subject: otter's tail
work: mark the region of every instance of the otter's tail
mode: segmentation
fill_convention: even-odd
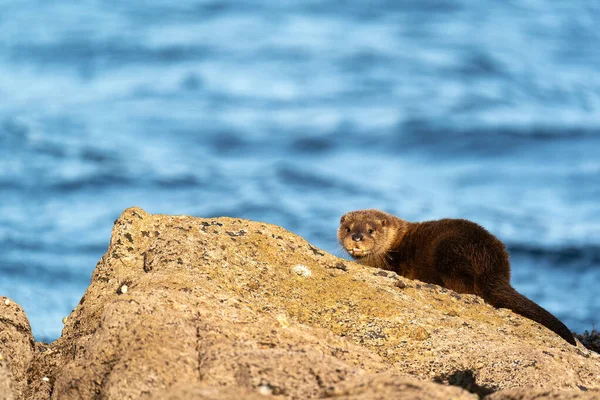
[[[554,316],[549,312],[543,308],[519,293],[507,282],[498,282],[492,283],[479,279],[477,285],[479,293],[488,303],[498,308],[507,308],[525,317],[543,325],[557,334],[571,345],[576,345],[576,341],[568,328]]]

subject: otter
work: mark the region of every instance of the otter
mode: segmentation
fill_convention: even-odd
[[[550,329],[572,345],[576,345],[575,339],[567,327],[549,312],[516,291],[510,284],[510,269],[509,256],[502,242],[478,224],[464,219],[445,219],[422,222],[409,222],[379,210],[368,209],[349,212],[341,217],[338,233],[339,242],[352,257],[362,264],[393,271],[405,277],[439,285],[460,293],[476,294],[493,306],[499,308],[507,308]]]

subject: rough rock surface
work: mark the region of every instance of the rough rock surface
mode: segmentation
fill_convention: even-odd
[[[67,320],[61,338],[48,346],[39,346],[30,365],[25,399],[112,399],[255,398],[266,395],[283,398],[331,397],[349,399],[370,398],[473,399],[478,397],[448,383],[483,395],[505,389],[526,387],[574,391],[600,389],[600,356],[581,347],[570,346],[551,331],[508,310],[495,310],[473,295],[459,295],[446,289],[401,278],[391,272],[372,269],[334,257],[278,226],[230,218],[204,219],[181,216],[151,215],[132,207],[116,221],[108,251],[98,263],[88,290]]]
[[[421,380],[383,373],[381,374],[372,374],[364,375],[358,378],[341,384],[326,393],[325,397],[343,400],[381,400],[388,399],[407,400],[464,399],[477,400],[479,397],[473,394],[468,394],[463,390],[457,387],[447,386]]]
[[[203,385],[199,383],[185,383],[175,385],[162,391],[157,392],[152,398],[152,400],[187,400],[191,399],[198,400],[265,400],[265,395],[260,394],[258,391],[241,388],[231,388],[208,386]],[[272,397],[276,399],[279,397]]]
[[[582,391],[568,390],[562,391],[538,389],[521,388],[519,389],[509,389],[494,393],[486,397],[486,400],[596,400],[600,399],[600,391],[596,390],[590,391]]]
[[[33,357],[34,342],[29,322],[22,308],[9,298],[0,296],[0,388],[10,385],[11,390],[7,389],[5,393],[12,393],[17,399],[22,397],[27,383],[27,370]],[[2,398],[4,391],[0,389],[0,398]],[[6,394],[7,398],[11,398]]]
[[[10,371],[5,360],[0,360],[0,400],[15,400],[15,393],[14,382]]]

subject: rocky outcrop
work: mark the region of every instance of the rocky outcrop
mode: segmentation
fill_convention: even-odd
[[[22,397],[27,383],[27,370],[33,357],[34,342],[29,322],[22,308],[10,299],[6,297],[0,297],[0,398],[5,395],[7,399]]]
[[[554,333],[507,310],[496,310],[474,295],[459,295],[443,288],[401,278],[390,272],[371,269],[334,257],[278,226],[230,218],[204,219],[181,216],[151,215],[132,207],[116,221],[108,250],[97,265],[89,288],[67,320],[61,338],[48,346],[39,346],[28,368],[24,399],[214,399],[255,398],[259,397],[369,399],[390,397],[412,399],[472,399],[492,393],[497,396],[513,388],[554,390],[551,395],[591,394],[600,387],[600,356],[581,347],[570,346]],[[22,365],[10,367],[16,383],[23,382]]]

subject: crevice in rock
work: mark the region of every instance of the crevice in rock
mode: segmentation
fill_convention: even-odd
[[[201,347],[201,321],[199,312],[196,316],[196,346],[197,368],[198,380],[201,381],[204,379],[203,370],[202,372],[204,361],[204,356]]]
[[[49,399],[52,399],[52,396],[54,392],[55,386],[54,387],[54,382],[53,382],[50,389],[49,394]]]
[[[27,334],[28,336],[30,333],[30,329],[22,324],[13,322],[10,318],[0,317],[0,323],[1,323],[14,327],[18,332]]]
[[[112,373],[114,368],[121,359],[118,357],[114,357],[109,360],[102,363],[104,367],[104,371],[100,372],[101,378],[93,381],[96,387],[95,398],[97,400],[101,400],[108,391],[108,379]],[[120,338],[118,342],[120,346]]]
[[[326,389],[326,385],[324,384],[323,380],[319,374],[312,368],[309,368],[309,372],[314,378],[317,383],[318,387],[322,390],[324,390]]]
[[[446,383],[453,386],[457,386],[477,395],[481,399],[495,391],[493,388],[476,384],[476,379],[472,370],[463,370],[461,371],[456,371],[450,374],[440,375],[434,378],[434,382],[439,383]]]
[[[13,322],[11,319],[0,317],[0,323],[12,327],[19,333],[25,336],[28,340],[30,346],[33,352],[35,343],[30,327],[22,324]]]

